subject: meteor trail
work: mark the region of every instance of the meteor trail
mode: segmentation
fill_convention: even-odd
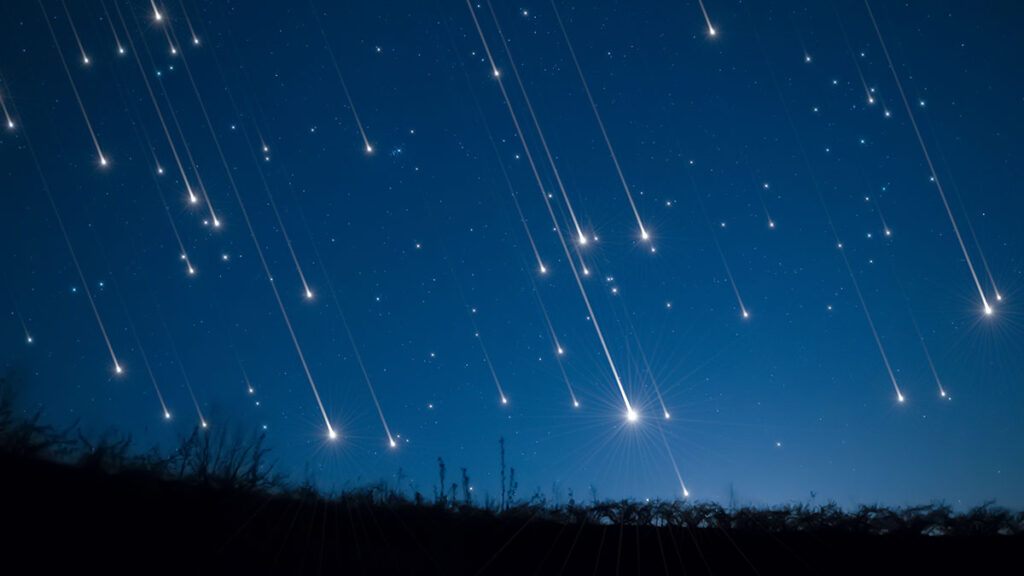
[[[0,92],[0,109],[1,107],[5,117],[6,125],[8,129],[14,129],[15,125],[10,114],[5,101],[4,98],[3,92]]]
[[[117,49],[118,55],[125,55],[125,50],[123,45],[121,42],[113,21],[104,1],[100,0],[101,5],[106,19],[110,26],[111,31],[114,38]]]
[[[360,119],[348,88],[341,71],[333,50],[328,39],[318,15],[315,6],[311,0],[310,4],[312,9],[313,15],[316,22],[332,64],[343,90],[364,143],[366,153],[373,153],[373,148],[369,142],[363,125]]]
[[[207,428],[209,424],[202,412],[201,408],[196,397],[192,386],[169,329],[165,321],[161,317],[161,323],[169,343],[172,354],[180,370],[184,383],[192,401],[198,416],[202,428]]]
[[[662,438],[672,466],[682,491],[683,496],[688,498],[690,494],[683,480],[664,432],[660,422],[657,425],[659,432]]]
[[[588,84],[583,73],[575,52],[554,1],[550,0],[552,7],[582,84],[602,134],[620,181],[638,225],[643,240],[649,240],[649,235],[638,212],[634,199],[627,183],[605,127],[597,108]]]
[[[58,208],[52,194],[34,147],[26,131],[22,130],[22,133],[41,182],[43,189],[56,218],[59,227],[85,294],[88,300],[112,361],[115,374],[121,374],[123,369],[117,358],[93,297],[66,229]]]
[[[960,247],[983,304],[984,315],[993,315],[993,310],[984,293],[973,264],[965,245],[933,163],[922,136],[910,105],[883,38],[868,0],[865,0],[865,4],[880,44],[886,57],[887,63],[896,84],[912,126],[925,158],[940,197],[954,231]]]
[[[748,310],[745,306],[730,268],[714,229],[708,216],[700,193],[697,188],[695,180],[691,172],[689,176],[699,207],[720,258],[737,301],[741,310],[742,318],[747,319],[750,315]]]
[[[187,175],[156,98],[146,72],[142,64],[128,28],[118,3],[114,1],[114,6],[125,31],[128,42],[149,95],[166,138],[188,194],[190,204],[196,204],[198,199],[192,188]],[[131,12],[134,19],[135,13]]]
[[[510,65],[513,71],[534,125],[550,165],[577,234],[577,241],[579,245],[587,245],[587,239],[582,231],[555,163],[536,115],[510,51],[508,44],[490,0],[487,3]]]
[[[634,420],[638,417],[631,404],[626,393],[617,369],[612,358],[584,287],[581,280],[571,253],[561,232],[542,180],[524,135],[501,78],[498,75],[497,80],[512,120],[542,197],[544,201],[566,258],[589,314],[589,317],[597,335],[626,408],[627,418]],[[466,3],[479,35],[488,55],[490,54],[486,41],[470,1]],[[492,69],[496,69],[491,59]]]
[[[64,0],[61,0],[61,4],[65,13],[82,57],[83,64],[87,65],[91,63],[89,59],[81,41],[79,34]]]
[[[188,27],[192,38],[193,45],[197,46],[201,43],[196,33],[190,18],[184,5],[183,0],[179,0],[179,5]]]
[[[76,100],[79,106],[92,140],[96,149],[100,165],[104,167],[109,163],[103,153],[84,106],[75,83],[69,69],[64,55],[51,24],[50,19],[41,0],[36,0],[39,6],[44,15],[44,19],[61,61],[63,67],[73,91]],[[77,32],[75,34],[77,40]],[[67,11],[66,5],[64,8]]]
[[[705,7],[703,0],[698,0],[699,5],[707,25],[709,36],[717,36],[717,31],[712,25]]]

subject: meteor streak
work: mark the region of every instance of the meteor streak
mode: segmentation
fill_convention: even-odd
[[[709,36],[717,36],[717,31],[712,25],[705,7],[703,0],[698,0],[699,5],[707,25]]]
[[[911,107],[908,100],[887,48],[868,0],[865,0],[865,4],[880,44],[886,57],[887,63],[896,84],[912,126],[923,153],[946,212],[954,231],[960,247],[982,302],[985,315],[993,315],[993,310],[984,293],[973,264],[965,245],[932,160],[923,139]]]
[[[87,65],[91,64],[89,59],[81,41],[79,34],[64,0],[61,0],[61,4],[65,13],[82,57],[83,64]]]
[[[125,55],[125,50],[123,44],[122,44],[110,14],[104,1],[100,0],[100,3],[107,21],[110,26],[111,31],[114,38],[117,49],[118,55]]]
[[[64,54],[61,48],[51,24],[50,19],[41,0],[36,0],[39,6],[44,15],[44,19],[59,56],[75,97],[80,109],[97,152],[100,165],[105,167],[107,164],[107,160],[103,153],[76,86],[67,64]],[[67,8],[62,1],[62,5],[67,13]],[[84,55],[83,49],[83,57],[88,64],[88,60]],[[71,22],[69,13],[68,12],[69,23]],[[75,34],[77,40],[77,30]],[[74,30],[73,23],[71,28]],[[78,46],[81,48],[80,41]]]
[[[14,129],[15,125],[10,114],[5,101],[4,98],[3,92],[0,92],[0,108],[3,112],[5,117],[6,125],[8,129]]]
[[[115,353],[90,289],[85,277],[65,226],[36,153],[27,133],[24,129],[22,133],[36,169],[46,196],[53,211],[59,227],[85,294],[88,300],[113,363],[113,367],[116,374],[121,374],[123,370]]]
[[[609,152],[620,181],[638,225],[643,240],[647,241],[650,237],[639,214],[634,199],[627,183],[605,127],[585,78],[573,47],[556,6],[554,0],[550,0],[552,7],[582,84]]]
[[[179,5],[188,27],[192,38],[193,45],[198,46],[200,42],[184,4],[183,0],[179,0]]]
[[[502,80],[498,77],[498,84],[509,112],[542,197],[544,201],[566,258],[589,314],[590,319],[597,335],[627,410],[627,414],[635,415],[613,360],[610,353],[582,282],[565,239],[559,229],[559,225],[535,162],[526,141]],[[487,48],[487,43],[472,6],[469,0],[466,1],[467,5],[483,45]],[[490,54],[489,48],[486,52]]]
[[[313,14],[333,66],[343,90],[363,141],[366,153],[373,153],[373,148],[369,142],[363,125],[360,119],[348,88],[340,69],[338,62],[323,27],[317,14],[316,9],[311,0],[311,6],[313,9]]]
[[[490,0],[488,0],[488,6],[506,54],[533,122],[557,183],[577,234],[577,241],[580,246],[587,244],[588,240],[582,231],[555,163],[536,115],[510,51],[507,41],[504,35]]]

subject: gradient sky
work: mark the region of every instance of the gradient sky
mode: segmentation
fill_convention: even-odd
[[[498,437],[504,437],[524,497],[539,489],[549,496],[665,498],[682,494],[669,451],[693,497],[758,504],[834,499],[843,505],[924,503],[938,498],[962,507],[992,499],[1024,507],[1024,349],[1020,161],[1024,87],[1015,59],[1024,52],[1019,7],[962,2],[872,3],[878,24],[994,315],[986,315],[863,2],[704,2],[716,34],[711,37],[697,2],[556,2],[651,241],[644,242],[548,0],[493,4],[581,227],[597,240],[580,249],[591,275],[582,280],[639,422],[627,423],[622,400],[466,5],[458,0],[378,3],[166,2],[156,23],[149,2],[116,0],[129,26],[122,27],[113,1],[67,3],[90,62],[86,67],[60,2],[43,2],[109,166],[103,169],[37,2],[19,0],[0,7],[0,92],[16,126],[0,132],[2,277],[0,341],[4,374],[16,380],[25,411],[42,410],[47,422],[130,433],[140,445],[171,446],[200,422],[182,376],[186,374],[210,427],[265,432],[283,471],[333,490],[383,478],[432,494],[440,456],[453,479],[466,466],[477,496],[498,493]],[[568,242],[574,229],[485,2],[474,7]],[[183,64],[185,57],[331,422],[342,437],[332,443]],[[192,207],[134,57],[138,53],[193,186],[196,182],[164,97],[166,92],[222,226],[214,230],[203,205]],[[30,141],[124,373],[115,376],[112,361],[32,159]],[[333,286],[398,447],[392,450],[331,294]],[[843,258],[845,253],[906,401],[899,403]],[[561,359],[581,405],[574,409],[536,293],[540,295],[566,354]],[[309,302],[260,177],[263,173],[314,298]],[[549,274],[541,276],[501,168],[506,170]],[[327,37],[374,152],[368,154],[319,27]],[[198,274],[188,277],[160,193]],[[166,422],[146,369],[143,349],[173,418]],[[664,421],[647,363],[673,418]],[[949,397],[941,398],[921,340]],[[484,350],[509,400],[502,405]],[[113,23],[127,54],[119,57],[105,7]],[[180,55],[169,54],[169,29],[181,40]],[[744,320],[726,266],[751,317]],[[201,42],[193,46],[184,7]],[[997,301],[982,255],[1003,299]]]

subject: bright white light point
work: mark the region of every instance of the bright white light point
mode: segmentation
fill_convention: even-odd
[[[690,495],[691,494],[687,491],[689,490],[684,490],[683,493],[684,497],[689,497]]]
[[[115,364],[115,371],[117,374],[121,374],[123,372],[123,368],[118,364]]]
[[[248,387],[248,393],[250,394],[254,394],[254,389],[250,387],[249,389]]]
[[[587,243],[587,238],[581,234],[578,240],[580,245],[586,245]]]
[[[164,414],[164,416],[165,420],[169,420],[171,419],[171,415],[170,413],[165,411]]]
[[[560,355],[564,355],[564,349],[560,347],[558,347],[557,352]]]
[[[638,413],[632,409],[628,409],[626,416],[628,422],[634,422],[638,421],[639,417]]]
[[[774,221],[769,221],[769,228],[774,228],[775,226],[775,225]]]
[[[198,198],[194,195],[191,192],[189,202],[191,204],[195,204],[198,202]]]
[[[189,266],[188,269],[188,273],[190,276],[194,276],[196,273],[195,269],[193,267]]]
[[[90,62],[89,58],[87,56],[83,56],[83,63],[85,64],[89,64]]]
[[[125,50],[123,47],[119,46],[118,49],[118,53],[123,55],[124,53],[125,55]]]
[[[193,44],[195,45],[199,45],[200,42],[198,38],[197,37],[193,37]]]
[[[100,158],[100,165],[103,166],[107,166],[108,162],[105,157],[101,155]]]
[[[540,269],[540,273],[543,274],[547,274],[548,270],[545,266],[541,266]]]
[[[868,99],[868,103],[870,104],[874,104],[874,99],[870,97]]]
[[[154,16],[155,20],[160,21],[162,20],[162,15],[158,10],[154,10]]]
[[[373,150],[372,146],[368,145],[366,147],[366,152],[368,153],[372,153],[373,151]]]
[[[577,408],[581,405],[580,404],[579,402],[574,400],[573,405],[573,406]]]
[[[31,336],[27,336],[27,338],[26,339],[29,344],[33,343],[33,339]]]
[[[743,310],[742,314],[743,318],[749,318],[750,315],[748,311],[747,310]]]
[[[711,36],[715,36],[717,35],[717,31],[713,27],[709,27],[709,33]]]
[[[14,124],[13,121],[8,121],[8,127],[9,129],[13,129],[14,128]]]
[[[810,55],[805,55],[805,61],[806,63],[810,63],[812,60]]]
[[[494,69],[493,70],[493,76],[497,78],[498,77],[500,77],[500,73],[496,68]]]
[[[504,404],[508,404],[508,400],[506,397],[502,396],[501,399],[501,403]]]
[[[985,315],[992,315],[994,312],[992,308],[988,305],[986,304],[984,311]]]
[[[590,274],[590,272],[588,268],[584,268],[583,271],[583,272],[585,276],[589,276]]]
[[[664,418],[666,419],[670,419],[671,417],[670,413],[668,412],[664,412]]]
[[[642,230],[641,236],[644,241],[649,240],[650,237],[646,230]]]
[[[395,448],[397,445],[395,441],[390,439],[389,444],[391,448]]]
[[[892,233],[891,230],[887,229],[884,232],[886,236],[891,236]]]
[[[164,169],[162,167],[158,167],[157,169],[157,173],[161,175],[164,173]]]
[[[206,428],[208,428],[208,423],[204,420],[205,421],[201,421],[201,427],[205,429]]]
[[[214,218],[213,223],[215,228],[216,226],[218,229],[221,225],[220,219]]]
[[[262,148],[264,153],[270,152],[268,146],[264,145],[263,146]]]
[[[905,402],[905,397],[901,394],[899,395],[898,396],[898,402],[902,403]]]
[[[944,391],[940,391],[940,396],[944,398],[948,396],[947,395],[945,391],[943,390]]]
[[[1001,294],[997,293],[996,292],[996,297],[997,301],[1002,301],[1002,298]]]
[[[338,439],[338,435],[336,431],[332,429],[329,429],[328,436],[329,439],[333,441]]]
[[[313,297],[313,293],[309,290],[307,289],[305,293],[306,300],[307,299],[312,299]]]

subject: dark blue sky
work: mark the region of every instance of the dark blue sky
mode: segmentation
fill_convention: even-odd
[[[642,498],[681,495],[670,453],[693,497],[766,504],[810,499],[901,504],[941,499],[966,506],[994,497],[1006,505],[1024,506],[1024,430],[1021,195],[1022,82],[1014,63],[1023,50],[1016,7],[952,2],[871,5],[993,315],[987,316],[863,2],[705,2],[717,34],[711,38],[697,2],[556,3],[651,241],[644,242],[548,0],[493,5],[580,225],[595,241],[579,249],[591,275],[581,277],[627,396],[641,417],[632,424],[557,235],[574,244],[574,228],[486,3],[474,7],[559,222],[556,233],[466,4],[455,0],[335,6],[302,2],[157,3],[165,18],[156,23],[149,2],[67,3],[90,64],[86,66],[60,2],[43,2],[108,165],[103,169],[37,2],[6,2],[0,10],[0,93],[16,126],[0,133],[4,307],[0,339],[5,374],[17,380],[25,410],[42,409],[48,422],[131,433],[139,443],[169,446],[199,423],[183,372],[210,427],[265,432],[283,470],[300,478],[309,470],[329,489],[403,474],[418,490],[432,494],[440,456],[452,472],[466,466],[478,495],[498,493],[498,439],[504,435],[522,492]],[[338,440],[332,443],[218,151],[219,144]],[[192,206],[134,56],[138,54],[193,189],[200,193],[186,147],[223,226],[214,230],[204,203]],[[124,374],[117,374],[31,155],[30,141]],[[334,288],[398,449],[391,448],[330,289]],[[549,274],[541,275],[503,175],[504,167]],[[905,402],[899,402],[850,275],[856,279]],[[327,37],[373,151],[368,154],[319,27]],[[581,406],[574,409],[537,294],[566,353],[560,359]],[[181,58],[186,58],[217,139],[213,139]],[[174,418],[165,422],[142,352]],[[198,274],[187,276],[168,214]],[[282,231],[286,232],[314,298],[309,302]],[[648,365],[672,419],[664,420]],[[921,340],[948,395],[942,399]],[[487,357],[510,403],[502,406]],[[183,6],[201,42],[192,46]],[[750,317],[744,320],[726,264]],[[111,22],[127,54],[118,56]],[[261,176],[281,213],[279,225]]]

